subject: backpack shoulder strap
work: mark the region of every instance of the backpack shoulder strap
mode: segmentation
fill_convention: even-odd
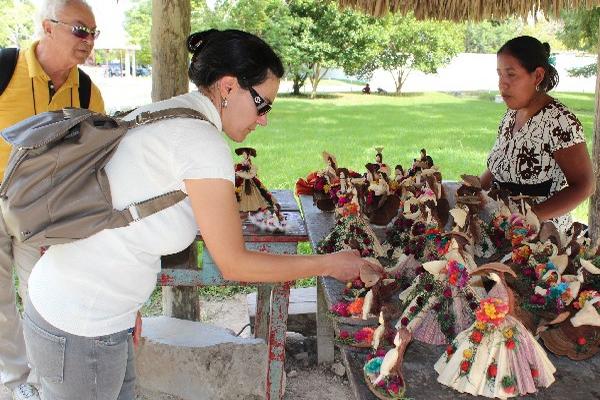
[[[80,107],[88,109],[89,107],[91,96],[91,90],[92,84],[91,79],[88,74],[87,74],[80,68],[78,68],[79,76],[79,85],[78,87],[80,103]]]
[[[129,223],[136,221],[156,213],[174,205],[186,198],[187,196],[182,190],[176,190],[155,197],[147,200],[132,204],[120,212]]]
[[[174,205],[186,198],[187,194],[180,190],[169,192],[144,201],[132,204],[121,212],[124,218],[130,223],[156,213]],[[151,112],[143,112],[139,114],[132,120],[127,122],[129,129],[139,126],[167,119],[180,118],[189,118],[203,120],[216,127],[205,115],[198,111],[188,108],[172,108]]]
[[[211,121],[202,113],[193,109],[187,108],[170,108],[162,110],[150,112],[142,112],[136,116],[132,121],[128,121],[129,129],[139,126],[167,119],[180,118],[187,118],[203,120],[208,122],[216,128],[215,124]]]
[[[15,70],[18,59],[19,52],[19,48],[6,48],[4,49],[0,49],[0,95],[2,95],[5,90],[8,86],[11,80]]]

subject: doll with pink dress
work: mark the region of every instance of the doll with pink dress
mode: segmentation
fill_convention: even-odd
[[[517,276],[508,266],[498,263],[490,263],[480,267],[473,275],[486,274],[497,283],[491,290],[488,297],[480,301],[479,306],[475,312],[476,320],[470,327],[459,333],[433,367],[439,375],[437,381],[462,393],[502,399],[523,395],[536,393],[539,388],[550,386],[554,381],[555,368],[548,358],[544,350],[535,338],[515,316],[515,307],[514,296],[506,284],[504,274]]]

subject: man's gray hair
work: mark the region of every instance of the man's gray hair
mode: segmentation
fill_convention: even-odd
[[[44,33],[43,30],[42,22],[47,19],[52,19],[57,20],[58,13],[64,8],[73,3],[79,3],[87,7],[91,11],[93,10],[86,0],[45,0],[40,7],[38,14],[38,19],[37,23],[38,31],[38,36],[42,37]]]

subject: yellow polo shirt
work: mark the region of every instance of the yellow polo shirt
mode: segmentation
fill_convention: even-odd
[[[11,80],[8,86],[0,97],[0,131],[16,123],[34,115],[48,111],[53,111],[68,107],[80,107],[78,86],[79,82],[79,72],[76,66],[72,68],[66,81],[51,98],[48,84],[51,80],[38,61],[35,52],[38,42],[34,42],[27,51],[20,51],[15,70]],[[104,103],[99,89],[92,82],[89,110],[104,113]],[[11,149],[10,145],[0,138],[0,180],[2,179]]]

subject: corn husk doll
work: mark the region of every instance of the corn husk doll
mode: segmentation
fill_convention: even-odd
[[[504,279],[504,274],[516,275],[508,266],[498,263],[491,263],[480,267],[473,275],[485,273],[497,283],[490,291],[489,296],[481,301],[476,312],[476,321],[467,329],[459,333],[433,367],[439,373],[437,381],[462,393],[503,399],[537,392],[539,387],[547,387],[554,382],[555,368],[548,358],[544,350],[534,337],[514,315],[514,298]]]

